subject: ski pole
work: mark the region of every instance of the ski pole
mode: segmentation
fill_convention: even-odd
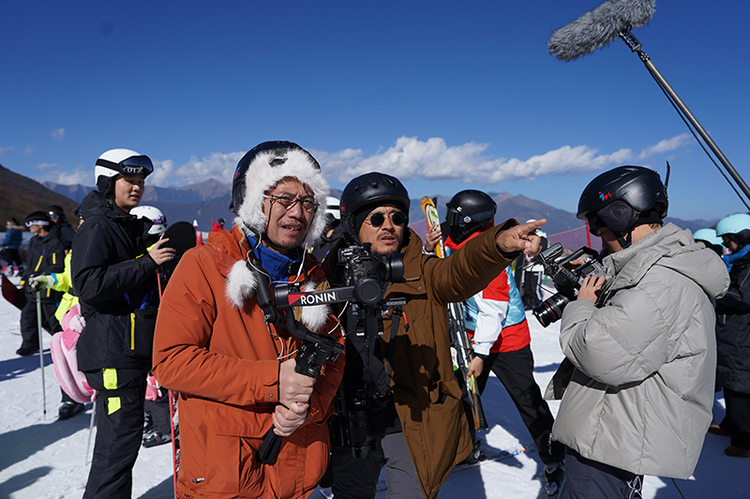
[[[96,398],[94,400],[92,412],[90,420],[89,431],[87,443],[86,454],[86,458],[85,465],[87,466],[89,463],[89,458],[91,447],[91,437],[93,432],[93,428],[96,414],[96,409],[97,403]]]
[[[46,419],[46,392],[44,372],[43,340],[42,329],[41,307],[40,292],[38,289],[36,292],[36,303],[37,321],[38,329],[39,351],[40,365],[41,369],[43,400],[43,419]]]

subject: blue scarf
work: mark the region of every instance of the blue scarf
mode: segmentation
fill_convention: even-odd
[[[279,282],[287,282],[291,267],[301,259],[299,251],[294,251],[291,258],[281,254],[269,248],[261,243],[254,251],[255,257],[260,261],[263,268],[271,278],[272,283]],[[251,247],[255,247],[256,241],[254,238],[246,234],[249,243]]]
[[[747,254],[750,250],[750,244],[744,247],[736,253],[731,253],[727,254],[722,257],[726,265],[729,272],[731,272],[732,267],[735,262],[740,259]]]

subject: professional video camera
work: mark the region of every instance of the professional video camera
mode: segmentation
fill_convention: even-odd
[[[563,257],[563,247],[561,243],[556,243],[541,253],[532,260],[532,264],[541,263],[547,274],[551,276],[558,292],[544,301],[532,311],[534,315],[543,327],[547,327],[561,318],[565,306],[571,301],[576,299],[584,278],[590,275],[604,275],[604,269],[601,263],[601,256],[594,250],[585,246],[578,249],[567,257]],[[572,270],[565,268],[568,263],[579,258],[584,255],[588,255],[591,257],[586,263]]]
[[[339,250],[339,263],[333,281],[334,287],[325,290],[303,291],[298,283],[280,283],[276,285],[272,297],[269,289],[267,277],[249,262],[248,267],[259,281],[256,295],[266,321],[289,331],[292,335],[302,339],[303,343],[296,355],[296,372],[315,378],[320,377],[324,364],[343,352],[343,347],[330,336],[313,333],[293,319],[292,306],[309,306],[347,302],[352,308],[356,321],[355,334],[377,334],[382,332],[382,319],[376,308],[382,305],[394,305],[406,303],[403,299],[392,300],[383,304],[382,299],[389,283],[403,280],[403,253],[383,256],[370,251],[370,244],[362,246],[352,246]],[[281,439],[270,429],[257,455],[260,462],[273,463],[277,454]],[[352,434],[362,435],[368,428],[360,414],[349,419]],[[285,311],[285,318],[277,311],[277,306]]]

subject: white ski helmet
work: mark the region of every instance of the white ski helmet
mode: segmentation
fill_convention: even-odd
[[[139,218],[145,218],[151,221],[153,224],[147,233],[150,235],[156,235],[161,234],[167,230],[167,220],[164,214],[156,207],[145,205],[147,206],[138,206],[130,210],[130,215],[133,215]]]
[[[117,175],[135,175],[142,174],[144,178],[154,171],[153,163],[149,157],[128,149],[111,149],[102,154],[97,160],[95,166],[95,182],[98,189],[103,195],[111,195],[114,180]]]
[[[336,220],[340,220],[340,202],[338,198],[332,196],[328,196],[326,203],[326,213],[332,215]]]

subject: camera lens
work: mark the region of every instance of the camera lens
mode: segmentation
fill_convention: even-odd
[[[397,253],[395,254],[388,255],[383,258],[386,271],[385,276],[385,280],[389,282],[403,282],[404,268],[403,259],[404,253]]]
[[[560,319],[564,308],[570,300],[562,294],[558,293],[550,297],[544,301],[532,311],[534,315],[542,326],[546,327]]]

